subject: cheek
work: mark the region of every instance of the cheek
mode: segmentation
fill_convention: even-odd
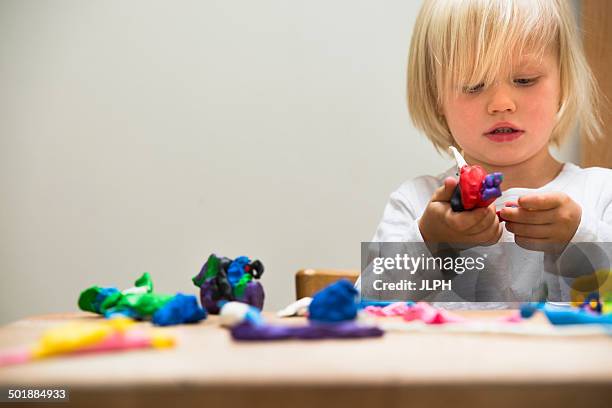
[[[482,106],[475,103],[465,102],[458,102],[447,104],[446,115],[447,123],[454,137],[460,144],[471,139],[475,138],[479,133],[474,131],[483,125],[479,124],[482,120]]]
[[[532,126],[542,130],[551,129],[554,125],[559,106],[559,94],[557,88],[550,86],[545,86],[525,98],[523,102],[525,117],[532,122]]]

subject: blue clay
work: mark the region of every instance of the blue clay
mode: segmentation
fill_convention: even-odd
[[[309,320],[320,322],[338,322],[354,320],[357,314],[357,308],[356,297],[358,293],[351,282],[345,279],[343,279],[328,286],[315,294],[309,308]]]
[[[179,293],[161,308],[154,313],[152,319],[153,324],[160,326],[165,326],[186,323],[193,323],[201,321],[207,317],[207,312],[199,306],[196,297],[192,295],[185,295]]]

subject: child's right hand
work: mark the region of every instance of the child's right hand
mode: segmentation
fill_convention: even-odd
[[[452,243],[467,247],[492,245],[499,241],[503,231],[502,227],[497,217],[494,204],[484,208],[479,208],[469,211],[457,212],[451,211],[450,200],[457,183],[454,178],[449,177],[444,180],[444,185],[435,191],[419,222],[419,229],[426,243]]]

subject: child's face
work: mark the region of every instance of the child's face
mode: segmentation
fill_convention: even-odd
[[[464,155],[479,162],[497,166],[508,166],[522,163],[548,148],[548,144],[555,122],[555,117],[559,108],[560,92],[560,81],[558,65],[554,54],[547,54],[542,58],[524,57],[514,69],[512,77],[499,79],[493,84],[485,88],[481,86],[464,87],[460,93],[447,92],[442,109],[451,132],[457,143],[464,151]],[[498,126],[515,128],[516,132],[509,133],[489,133]]]

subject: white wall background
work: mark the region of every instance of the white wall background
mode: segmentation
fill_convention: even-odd
[[[151,272],[158,292],[199,293],[190,281],[211,251],[233,258],[242,254],[261,259],[267,268],[263,279],[269,311],[294,300],[294,271],[306,267],[359,268],[359,242],[371,239],[389,193],[408,177],[445,170],[452,162],[438,156],[425,138],[416,133],[409,120],[404,102],[405,70],[410,33],[421,1],[284,0],[162,1],[0,0],[0,291],[0,324],[32,314],[75,310],[79,292],[91,285],[127,287],[144,271]],[[575,160],[577,142],[570,142],[560,156]]]

